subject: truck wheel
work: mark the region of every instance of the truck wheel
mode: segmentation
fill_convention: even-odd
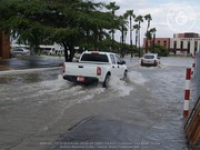
[[[156,68],[158,65],[157,61],[154,65],[155,65]]]
[[[102,85],[104,88],[108,88],[108,84],[110,80],[110,74],[107,74],[105,79]]]
[[[124,72],[123,79],[127,79],[128,77],[128,71],[126,69]]]

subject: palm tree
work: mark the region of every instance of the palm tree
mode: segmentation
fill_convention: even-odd
[[[112,14],[114,18],[115,15],[115,11],[121,8],[117,5],[116,6],[116,2],[110,2],[107,6],[106,4],[106,8],[109,10],[111,10],[111,14]],[[111,26],[113,26],[111,30],[111,35],[112,33],[111,37],[112,35],[112,47],[113,49],[114,35],[114,31],[115,33],[114,29],[114,25]]]
[[[145,49],[145,52],[147,52],[148,48],[148,37],[147,36],[149,36],[149,33],[148,33],[150,26],[150,22],[152,19],[151,14],[148,14],[144,16],[145,20],[147,20],[147,24],[146,37]]]
[[[151,39],[151,44],[150,47],[151,45],[153,50],[154,48],[156,35],[156,30],[157,32],[156,28],[152,28],[149,30],[151,37],[152,40],[152,36],[153,38],[153,43],[152,41]]]
[[[152,19],[151,14],[148,14],[144,16],[145,20],[147,20],[148,24],[147,25],[147,30],[145,31],[148,31],[150,27],[150,22]]]
[[[124,18],[124,16],[119,16],[118,21],[118,30],[121,31],[121,43],[120,52],[120,56],[123,57],[123,53],[125,52],[123,52],[124,48],[124,38],[127,33],[127,29],[128,31],[127,27],[127,23],[128,23]]]
[[[131,59],[133,57],[133,53],[132,44],[132,18],[135,18],[134,11],[135,10],[127,10],[127,11],[124,15],[124,16],[126,19],[129,18],[130,27],[129,25],[130,29],[129,28],[130,31],[130,40],[131,54]]]
[[[78,20],[79,25],[80,23],[79,30],[82,34],[82,40],[83,40],[81,44],[85,47],[88,48],[92,48],[98,50],[103,38],[108,36],[108,33],[104,31],[111,29],[112,25],[110,20],[113,20],[113,16],[111,13],[107,12],[102,12],[98,10],[104,5],[101,3],[93,3],[89,1],[90,2],[84,3],[83,2],[81,6],[82,10],[83,11],[79,12],[80,17]]]
[[[133,27],[133,28],[135,31],[135,45],[137,51],[138,38],[139,25],[137,24],[136,23]]]
[[[144,16],[140,15],[135,18],[135,22],[138,22],[138,27],[139,25],[138,29],[139,28],[138,32],[138,36],[139,42],[138,40],[139,53],[139,57],[141,57],[140,43],[140,34],[141,22],[143,22],[143,17]]]

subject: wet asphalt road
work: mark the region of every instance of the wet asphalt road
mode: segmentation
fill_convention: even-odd
[[[189,58],[161,58],[161,67],[140,67],[138,57],[131,60],[127,57],[126,61],[129,68],[129,81],[123,81],[112,77],[109,89],[105,89],[98,85],[93,85],[87,86],[70,83],[62,79],[62,71],[61,67],[40,69],[4,71],[0,72],[0,135],[0,150],[70,150],[95,149],[151,150],[187,150],[186,143],[183,132],[183,124],[184,120],[182,116],[183,99],[185,72],[186,67],[190,67],[194,61]],[[196,89],[193,89],[194,94]]]

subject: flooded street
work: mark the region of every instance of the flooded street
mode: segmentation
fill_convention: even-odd
[[[64,150],[103,149],[144,150],[187,150],[183,127],[183,119],[182,114],[183,110],[185,78],[185,69],[192,66],[194,60],[190,58],[176,58],[171,57],[167,58],[161,58],[161,65],[158,67],[141,67],[140,62],[138,58],[133,58],[133,60],[126,58],[127,65],[129,69],[129,81],[123,81],[113,77],[110,82],[110,87],[107,89],[102,88],[101,85],[93,85],[87,86],[74,84],[62,79],[62,68],[58,67],[54,68],[40,69],[1,71],[0,76],[0,150]]]

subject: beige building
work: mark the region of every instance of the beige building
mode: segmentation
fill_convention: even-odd
[[[174,37],[170,39],[170,52],[174,53],[175,54],[190,55],[194,55],[196,51],[200,49],[200,38],[199,34],[195,33],[182,33],[178,34],[174,34]]]

